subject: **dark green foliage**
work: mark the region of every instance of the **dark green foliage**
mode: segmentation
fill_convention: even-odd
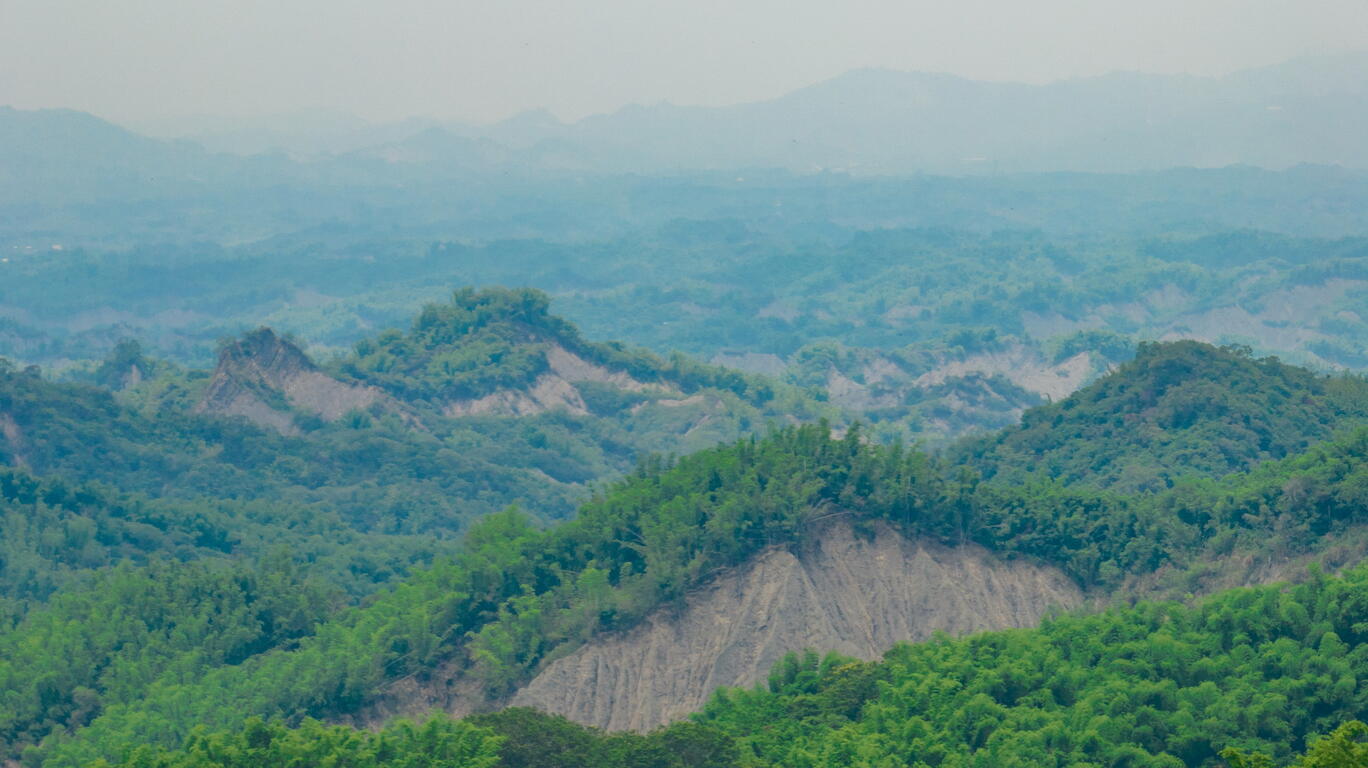
[[[319,577],[341,586],[354,596],[364,595],[405,572],[412,565],[430,560],[434,553],[453,548],[456,542],[358,527],[321,504],[291,503],[267,499],[151,498],[144,494],[125,493],[97,484],[78,484],[58,478],[39,480],[22,471],[0,470],[0,623],[3,627],[57,590],[80,580],[89,570],[124,563],[144,563],[154,557],[177,560],[204,558],[256,558],[284,548]]]
[[[1368,428],[1360,428],[1337,440],[1318,445],[1299,456],[1219,480],[1189,479],[1164,492],[1128,495],[1050,480],[1032,479],[1023,483],[1003,479],[981,483],[974,492],[969,529],[974,539],[988,547],[1031,555],[1060,565],[1083,584],[1117,586],[1126,574],[1165,572],[1179,580],[1192,578],[1191,591],[1200,591],[1203,574],[1212,570],[1220,559],[1237,551],[1282,557],[1319,548],[1355,526],[1368,522]]]
[[[879,664],[862,665],[795,657],[780,664],[766,689],[721,691],[706,707],[698,720],[733,735],[746,758],[741,764],[801,768],[831,765],[1010,766],[1128,765],[1171,768],[1220,765],[1218,754],[1228,747],[1263,750],[1283,760],[1309,736],[1368,711],[1368,698],[1359,682],[1367,675],[1368,570],[1359,569],[1340,580],[1316,577],[1293,588],[1270,587],[1232,591],[1193,607],[1162,603],[1112,610],[1100,615],[1058,617],[1033,630],[1016,630],[895,647]]]
[[[125,565],[86,577],[42,607],[29,612],[16,627],[0,632],[0,743],[12,745],[38,742],[49,733],[83,726],[109,704],[137,700],[147,685],[158,679],[193,679],[209,669],[234,663],[309,633],[342,602],[337,590],[304,578],[292,564],[280,557],[257,568],[157,562],[143,569]]]
[[[256,501],[153,499],[137,494],[125,494],[93,484],[76,484],[57,479],[39,480],[22,471],[0,470],[0,627],[7,628],[31,606],[46,601],[53,592],[82,582],[92,570],[120,564],[146,564],[150,559],[191,560],[201,558],[250,560],[287,551],[313,574],[347,590],[353,597],[367,594],[406,571],[413,564],[430,560],[434,553],[456,546],[426,537],[360,532],[324,509]]]
[[[131,750],[128,756],[112,764],[102,760],[93,762],[91,768],[276,768],[328,767],[333,768],[495,768],[500,739],[488,730],[436,716],[420,726],[400,720],[375,733],[305,721],[298,729],[289,729],[280,724],[250,718],[239,731],[228,733],[196,732],[179,752],[168,752],[144,746]]]
[[[598,415],[612,415],[627,411],[634,406],[652,400],[649,395],[620,388],[611,384],[593,381],[575,382],[575,387],[589,412]]]
[[[89,768],[283,768],[338,765],[348,768],[637,768],[736,768],[740,756],[733,738],[716,727],[685,721],[648,733],[606,733],[528,708],[510,708],[494,714],[472,716],[458,722],[438,715],[420,727],[398,721],[375,735],[307,720],[296,730],[250,718],[238,732],[214,733],[198,729],[180,750],[133,749],[129,757],[112,765],[102,760],[93,762]]]
[[[579,491],[531,477],[527,465],[555,457],[564,470],[597,477],[630,464],[631,450],[602,435],[587,441],[574,435],[595,426],[559,421],[555,414],[532,421],[559,438],[532,443],[522,425],[497,420],[482,424],[446,423],[440,429],[417,430],[391,416],[364,423],[340,421],[291,438],[237,419],[214,418],[169,405],[143,410],[123,403],[108,392],[84,385],[52,383],[23,372],[0,373],[0,412],[14,421],[20,440],[0,440],[0,461],[26,467],[35,473],[80,482],[101,481],[128,491],[175,498],[254,499],[327,509],[361,530],[387,529],[393,533],[451,533],[460,530],[469,519],[522,498],[547,517],[568,514]]]
[[[454,552],[470,520],[523,500],[541,522],[567,513],[593,482],[622,473],[640,448],[708,444],[761,426],[766,412],[738,396],[770,403],[776,391],[757,379],[677,358],[667,361],[616,346],[582,343],[569,325],[545,314],[545,297],[533,292],[463,293],[442,321],[418,320],[430,332],[523,327],[530,318],[597,362],[669,382],[670,389],[650,397],[597,397],[598,416],[553,412],[527,417],[447,418],[420,403],[352,412],[332,424],[295,414],[300,433],[289,437],[241,421],[196,413],[204,380],[168,365],[147,363],[133,344],[124,345],[99,375],[122,391],[46,380],[32,371],[0,364],[0,461],[20,467],[0,472],[0,627],[7,630],[56,592],[85,590],[108,576],[97,570],[124,563],[213,559],[215,567],[281,553],[311,576],[341,586],[352,603],[439,554]],[[467,587],[479,600],[457,624],[430,632],[448,617],[443,611],[416,622],[407,610],[462,598],[445,590],[449,579],[460,585],[470,572],[460,569],[429,578],[429,591],[409,592],[390,606],[403,620],[376,609],[381,631],[395,636],[383,647],[372,646],[374,624],[334,634],[347,649],[323,662],[337,689],[321,692],[318,677],[303,674],[263,712],[328,714],[361,706],[379,684],[465,647],[466,635],[503,614],[524,585],[556,586],[538,572],[522,572],[510,583],[490,574],[478,551],[465,560],[483,581]],[[23,706],[0,738],[11,751],[74,723],[65,710]],[[182,674],[138,678],[143,687],[180,686],[215,668],[249,676],[260,652],[295,638],[270,634],[234,663],[210,659]],[[492,634],[478,647],[491,690],[500,690],[537,663],[542,653],[519,649],[524,660],[509,666]],[[598,625],[574,612],[555,640],[586,637]],[[80,708],[82,723],[110,704],[137,702],[129,693]],[[336,647],[322,640],[312,651],[282,657],[287,665],[333,653]],[[290,408],[283,395],[261,380],[257,397],[273,407]],[[235,355],[275,341],[263,330],[234,345]],[[167,608],[166,622],[198,621],[193,607],[178,604]],[[802,414],[803,399],[787,391],[770,405]],[[657,407],[654,398],[680,398],[679,391],[699,392],[692,402]],[[313,620],[327,618],[342,601],[319,601]],[[144,365],[152,378],[135,381],[119,372]],[[378,652],[386,663],[372,668],[354,663]],[[60,696],[99,688],[86,680]],[[643,607],[658,599],[641,586]],[[476,307],[464,321],[459,300]],[[293,364],[310,365],[299,353]]]
[[[597,748],[600,741],[591,730],[560,717],[549,715],[527,708],[509,708],[494,714],[473,716],[468,721],[478,726],[488,728],[504,738],[499,751],[499,765],[503,768],[595,768],[603,764],[604,757]]]
[[[143,559],[154,553],[165,557],[184,558],[203,548],[214,552],[215,531],[209,526],[195,532],[193,519],[172,520],[149,505],[116,501],[88,487],[76,489],[61,481],[41,482],[23,471],[0,470],[0,592],[7,604],[16,609],[35,601],[43,601],[76,571]]]
[[[1135,353],[1135,342],[1129,337],[1112,331],[1100,330],[1078,331],[1068,336],[1056,337],[1049,346],[1050,357],[1054,363],[1059,363],[1075,355],[1086,352],[1093,352],[1112,362],[1118,362],[1130,359]]]
[[[1019,482],[1029,474],[1122,489],[1152,491],[1168,487],[1181,475],[1217,476],[1295,454],[1368,415],[1368,380],[1355,376],[1327,377],[1268,358],[1256,359],[1240,348],[1218,348],[1195,342],[1141,343],[1136,358],[1112,374],[1057,403],[1025,412],[1020,425],[951,452],[956,459],[971,462],[987,477]]]
[[[549,715],[528,708],[509,708],[494,714],[472,716],[466,722],[490,729],[504,739],[499,751],[499,768],[735,768],[739,756],[733,739],[719,729],[690,722],[681,722],[643,735],[631,732],[607,733],[573,723],[562,717]]]
[[[326,624],[292,651],[262,654],[241,665],[212,671],[196,682],[166,680],[151,686],[143,702],[111,708],[66,746],[58,746],[63,765],[79,756],[94,757],[128,740],[171,744],[183,738],[193,723],[229,728],[247,713],[294,719],[352,711],[368,702],[387,680],[424,673],[442,662],[462,665],[493,694],[502,694],[529,675],[547,654],[585,641],[596,631],[629,626],[659,604],[676,599],[719,568],[737,563],[765,546],[796,541],[813,519],[834,510],[879,517],[932,534],[942,484],[926,455],[865,444],[854,430],[844,440],[830,440],[824,425],[786,429],[763,441],[748,440],[680,459],[676,465],[649,464],[583,507],[577,519],[542,533],[515,511],[489,516],[471,529],[462,552],[452,561],[419,573],[400,588]]]
[[[1368,709],[1360,681],[1368,672],[1368,569],[1357,569],[1338,579],[1315,574],[1302,585],[1234,590],[1192,607],[1171,603],[1145,603],[1090,616],[1060,616],[1039,627],[895,646],[881,662],[860,662],[833,655],[791,654],[777,664],[764,687],[720,690],[693,720],[643,734],[602,732],[528,709],[516,708],[454,722],[437,718],[422,729],[441,732],[502,768],[815,768],[834,765],[909,766],[916,768],[1131,766],[1147,768],[1272,768],[1306,745],[1306,754],[1291,764],[1299,768],[1362,768],[1365,727],[1350,721],[1325,737],[1315,737]],[[236,767],[251,748],[262,766],[282,765],[274,749],[309,761],[388,738],[396,756],[414,748],[414,727],[400,723],[374,736],[306,721],[295,732],[249,719],[235,731],[215,735],[198,728],[176,753],[139,747],[121,765],[129,768]],[[391,763],[344,762],[359,767]]]
[[[0,367],[0,463],[73,482],[99,482],[150,496],[241,501],[263,499],[336,515],[357,531],[450,536],[479,516],[519,501],[543,520],[569,515],[591,481],[621,475],[641,452],[691,450],[752,431],[779,417],[814,418],[823,411],[796,389],[775,386],[761,379],[675,357],[666,361],[639,350],[582,341],[571,324],[546,313],[547,297],[535,291],[461,291],[450,305],[431,305],[416,321],[413,334],[383,333],[376,349],[341,364],[405,396],[437,399],[410,402],[424,418],[420,427],[388,411],[356,412],[329,425],[311,414],[293,414],[302,434],[288,437],[234,418],[216,418],[193,412],[205,382],[191,373],[145,364],[158,375],[119,395],[86,385],[51,382],[11,366]],[[562,410],[514,419],[494,416],[452,419],[441,416],[444,397],[465,397],[487,389],[434,361],[445,355],[463,355],[493,338],[507,344],[509,359],[485,357],[467,373],[488,379],[489,386],[516,386],[544,368],[547,344],[558,343],[590,361],[663,386],[650,400],[677,396],[678,390],[704,393],[706,403],[685,407],[630,410],[638,401],[622,398],[615,412],[579,417]],[[139,356],[133,345],[125,345],[102,375],[115,378]],[[262,402],[287,409],[282,392],[256,392]],[[605,397],[597,397],[596,407],[611,405]]]
[[[1305,754],[1298,757],[1289,764],[1293,768],[1360,768],[1368,764],[1368,726],[1357,719],[1344,724],[1325,736],[1312,738]],[[1276,764],[1268,755],[1259,752],[1251,753],[1231,746],[1220,753],[1230,768],[1272,768]]]
[[[616,343],[591,343],[582,338],[573,324],[549,313],[550,296],[533,289],[463,289],[456,291],[449,303],[425,305],[407,334],[392,330],[356,343],[354,355],[340,362],[339,371],[363,381],[378,385],[405,400],[445,401],[477,398],[499,389],[526,387],[548,369],[547,352],[556,346],[589,362],[628,375],[641,382],[678,387],[689,393],[705,387],[728,391],[758,406],[774,398],[774,384],[728,369],[700,364],[678,354],[664,360],[642,349],[632,349]]]
[[[1166,493],[1129,496],[1044,482],[1021,486],[979,482],[963,472],[949,480],[931,458],[916,451],[866,444],[855,430],[839,441],[830,439],[821,426],[808,426],[688,456],[672,464],[652,461],[584,506],[575,520],[541,532],[514,511],[488,517],[473,529],[456,559],[416,574],[401,587],[323,625],[293,650],[261,654],[236,667],[212,670],[197,681],[159,681],[141,702],[111,707],[67,744],[50,744],[53,765],[73,765],[131,743],[178,743],[195,724],[231,729],[246,714],[288,718],[323,717],[362,709],[394,678],[422,677],[437,666],[462,669],[494,696],[521,683],[549,655],[562,653],[599,631],[625,628],[715,572],[767,546],[789,544],[820,528],[821,519],[832,514],[883,519],[904,531],[954,544],[973,540],[1004,553],[1030,556],[1058,564],[1086,586],[1112,588],[1133,576],[1167,572],[1180,588],[1204,579],[1205,569],[1227,555],[1272,550],[1283,556],[1325,548],[1338,534],[1364,522],[1368,429],[1255,473],[1178,486]],[[863,671],[847,671],[841,712],[854,708],[872,683]]]
[[[527,385],[546,369],[546,343],[577,335],[571,325],[548,314],[547,296],[533,291],[488,291],[477,294],[468,289],[458,292],[450,304],[428,304],[414,321],[410,335],[390,331],[356,344],[356,355],[342,364],[342,371],[385,388],[405,399],[437,400],[480,397],[498,388]]]
[[[1057,564],[1087,588],[1110,589],[1142,577],[1198,592],[1213,563],[1263,552],[1285,557],[1318,552],[1368,521],[1368,429],[1355,431],[1288,459],[1222,478],[1180,479],[1168,490],[1134,494],[1025,473],[1023,483],[1004,471],[987,480],[916,450],[867,443],[858,427],[833,440],[826,426],[809,424],[676,459],[653,458],[585,503],[575,520],[544,530],[516,510],[495,513],[469,529],[460,551],[358,607],[327,617],[301,636],[269,634],[244,641],[251,652],[139,681],[136,694],[99,699],[93,708],[79,681],[44,694],[66,702],[50,713],[30,712],[14,725],[14,750],[63,724],[90,721],[70,735],[57,731],[28,749],[29,759],[63,767],[120,754],[129,744],[181,745],[196,726],[232,732],[251,714],[288,723],[366,712],[396,680],[424,683],[434,670],[463,676],[493,700],[511,691],[542,665],[602,631],[627,629],[657,607],[683,599],[690,588],[766,547],[798,544],[834,516],[884,520],[906,533],[952,544],[976,542],[1009,556],[1026,556]],[[1274,409],[1265,422],[1290,435],[1294,430],[1276,409],[1301,407],[1303,415],[1357,401],[1359,381],[1296,376],[1271,362],[1185,344],[1149,349],[1139,363],[1151,378],[1171,372],[1170,389],[1197,378],[1213,353],[1217,373],[1254,366],[1263,383],[1241,391]],[[892,679],[877,668],[839,660],[810,660],[778,673],[778,689],[793,688],[792,713],[830,723],[851,718]],[[103,514],[113,504],[98,494],[73,505],[60,492],[33,485],[10,494],[51,520],[42,529],[57,531],[66,519],[149,517],[177,508],[168,500],[129,505],[133,513]],[[404,426],[380,415],[371,427],[320,426],[323,434],[373,430],[398,440]],[[1130,434],[1112,429],[1086,444],[1090,450],[1117,450]],[[1202,433],[1210,421],[1199,419],[1167,428],[1174,442]],[[195,609],[187,602],[166,620],[193,620]],[[813,698],[812,680],[826,680],[827,699]],[[1122,387],[1121,404],[1150,403]],[[113,403],[108,418],[135,420]],[[91,398],[87,390],[68,386],[65,396]],[[185,526],[167,521],[164,528],[183,538]],[[573,740],[559,725],[533,724]],[[1159,364],[1171,350],[1177,370]],[[199,540],[181,543],[189,557]],[[548,438],[524,434],[531,446]],[[1210,475],[1239,468],[1219,466]],[[123,663],[115,652],[108,667]],[[407,487],[401,473],[393,487]],[[701,732],[704,753],[711,737]]]
[[[94,383],[109,390],[118,390],[134,385],[144,378],[150,377],[154,372],[155,364],[144,356],[141,346],[135,339],[125,339],[118,343],[110,355],[103,360],[93,374]]]
[[[761,380],[677,358],[667,363],[645,353],[580,341],[572,326],[545,313],[546,298],[535,292],[492,291],[461,294],[457,303],[428,309],[413,337],[393,336],[419,364],[426,354],[466,349],[466,341],[446,339],[478,329],[517,338],[516,348],[543,361],[544,345],[515,334],[555,333],[560,342],[640,376],[704,395],[685,407],[645,407],[635,393],[590,398],[599,413],[579,417],[561,410],[518,418],[492,416],[449,419],[436,408],[420,408],[422,425],[383,409],[353,412],[330,424],[313,415],[293,414],[301,434],[288,437],[234,418],[218,418],[194,412],[205,383],[193,373],[146,363],[156,375],[119,394],[81,384],[55,383],[8,365],[0,368],[0,462],[72,484],[97,482],[145,497],[173,500],[178,511],[156,528],[204,526],[176,520],[192,507],[219,526],[198,544],[227,552],[249,533],[242,518],[253,518],[266,526],[291,520],[290,527],[347,531],[345,536],[430,536],[449,540],[473,519],[518,501],[543,521],[568,515],[591,483],[629,470],[638,452],[693,449],[757,429],[781,414],[815,417],[814,403],[789,387],[774,401],[775,390]],[[139,358],[133,345],[125,345],[103,375],[117,378]],[[417,558],[400,558],[396,571],[444,546],[403,540],[404,548],[416,548]],[[393,372],[395,386],[431,394],[417,377]],[[481,375],[519,378],[502,364],[480,365]],[[285,407],[280,391],[257,392],[261,401]],[[94,549],[86,553],[93,566],[105,563]],[[742,400],[736,393],[768,405],[763,408]],[[663,390],[647,400],[677,396]]]

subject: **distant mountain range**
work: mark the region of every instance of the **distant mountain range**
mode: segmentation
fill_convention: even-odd
[[[1301,59],[1218,78],[1123,73],[1037,85],[975,81],[944,74],[868,69],[856,71],[770,100],[725,107],[632,106],[567,125],[540,109],[485,127],[412,119],[388,125],[370,124],[351,116],[310,111],[251,121],[202,121],[165,134],[199,141],[213,149],[249,154],[276,149],[307,154],[356,151],[391,144],[437,129],[450,140],[483,138],[525,154],[519,159],[540,165],[647,171],[763,166],[805,171],[980,173],[998,171],[1124,171],[1248,164],[1274,168],[1304,163],[1368,166],[1368,150],[1358,138],[1368,124],[1368,54]]]
[[[1114,172],[1237,165],[1283,168],[1308,163],[1368,169],[1368,53],[1303,59],[1217,78],[1124,73],[1038,85],[973,81],[950,75],[861,69],[771,100],[724,107],[634,106],[567,124],[540,110],[490,125],[443,124],[422,118],[378,126],[344,115],[318,111],[249,120],[204,118],[147,127],[164,138],[147,138],[83,113],[60,110],[22,111],[0,107],[0,202],[39,202],[54,195],[68,201],[117,192],[134,196],[288,184],[399,184],[496,174],[562,172],[651,173],[770,168],[806,173],[974,175],[1050,171]]]

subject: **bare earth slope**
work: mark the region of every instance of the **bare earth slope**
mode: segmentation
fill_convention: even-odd
[[[662,609],[635,630],[599,639],[550,664],[511,700],[513,705],[532,706],[587,724],[612,729],[648,729],[679,718],[700,707],[718,686],[748,686],[765,679],[771,666],[787,652],[809,648],[873,659],[899,641],[925,639],[938,630],[958,634],[987,629],[1035,625],[1051,608],[1072,608],[1084,602],[1082,593],[1062,572],[1023,561],[1004,561],[977,547],[950,548],[905,538],[887,527],[877,527],[873,538],[861,536],[848,524],[837,524],[795,554],[773,549],[690,595],[682,609]]]
[[[244,417],[253,422],[289,435],[297,432],[289,407],[316,414],[327,421],[334,421],[352,409],[364,409],[383,397],[377,388],[341,382],[322,372],[294,345],[264,328],[250,333],[225,348],[202,401],[196,408],[197,412]]]
[[[649,385],[638,381],[623,371],[614,371],[587,361],[557,344],[552,344],[546,352],[548,371],[537,378],[531,385],[524,388],[505,388],[476,399],[459,400],[448,403],[443,412],[450,416],[461,416],[477,414],[524,416],[560,409],[578,415],[586,415],[590,412],[574,384],[578,382],[597,382],[611,385],[619,389],[634,392],[655,388],[663,393],[679,394],[677,390],[671,387]]]

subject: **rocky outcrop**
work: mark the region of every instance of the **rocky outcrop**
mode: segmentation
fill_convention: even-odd
[[[196,412],[243,417],[257,424],[288,434],[297,433],[292,410],[312,413],[328,421],[335,420],[351,410],[368,408],[385,396],[377,388],[342,382],[320,371],[299,348],[268,329],[262,328],[227,346],[221,353],[217,367]]]
[[[958,360],[947,361],[912,381],[916,387],[925,388],[941,384],[950,379],[964,377],[972,374],[989,375],[1002,375],[1025,390],[1053,399],[1062,399],[1088,383],[1097,372],[1091,353],[1081,352],[1058,363],[1049,363],[1025,347],[1014,347],[1001,352],[975,354]]]
[[[611,385],[630,391],[641,391],[652,386],[635,379],[625,372],[611,370],[583,359],[558,344],[554,344],[547,350],[546,359],[551,374],[570,382],[592,381]]]
[[[0,412],[0,437],[3,437],[14,465],[23,468],[27,468],[28,464],[23,454],[24,441],[22,432],[18,424],[10,414]]]
[[[1002,426],[1016,421],[1024,410],[1044,399],[1062,399],[1094,379],[1106,363],[1100,356],[1086,351],[1052,363],[1037,349],[1021,344],[1009,344],[995,350],[967,354],[941,351],[913,362],[867,350],[840,366],[832,364],[824,374],[824,386],[832,403],[861,413],[912,406],[920,410],[925,432],[954,436],[977,428]]]
[[[450,402],[444,407],[444,413],[449,416],[486,415],[527,416],[554,410],[563,410],[578,415],[586,415],[589,411],[575,384],[581,382],[598,382],[630,391],[658,390],[663,393],[675,393],[675,390],[644,383],[621,371],[615,371],[587,361],[558,344],[552,344],[546,352],[547,370],[525,389],[502,389],[481,397]]]
[[[716,353],[710,360],[711,364],[735,369],[757,374],[774,377],[781,377],[785,374],[788,365],[783,358],[771,353],[745,352]]]
[[[890,388],[881,388],[857,382],[833,367],[828,371],[825,387],[831,401],[843,407],[858,411],[895,407],[900,403],[902,393]]]
[[[136,362],[129,365],[127,369],[119,378],[119,388],[122,390],[132,389],[138,387],[146,377],[142,366]]]
[[[649,729],[695,711],[718,686],[748,686],[765,679],[772,665],[787,652],[809,648],[873,659],[898,642],[925,639],[938,630],[958,635],[980,630],[1034,625],[1052,609],[1081,606],[1083,593],[1060,571],[1020,560],[1005,561],[978,547],[949,547],[905,538],[885,526],[876,526],[871,536],[860,536],[849,524],[834,525],[796,552],[772,549],[691,594],[682,609],[661,609],[634,630],[599,639],[546,666],[510,703],[536,707],[586,724],[613,729]]]
[[[480,398],[459,400],[448,403],[443,412],[449,416],[489,415],[512,416],[528,416],[555,410],[563,410],[576,415],[584,415],[588,413],[587,407],[579,392],[571,382],[552,374],[542,374],[526,389],[502,389]]]

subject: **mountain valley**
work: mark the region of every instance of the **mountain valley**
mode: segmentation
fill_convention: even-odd
[[[243,660],[173,679],[151,676],[137,698],[110,693],[68,738],[60,727],[43,740],[44,765],[74,765],[124,741],[176,744],[190,722],[229,729],[245,715],[311,717],[377,725],[397,715],[421,716],[433,708],[459,714],[530,704],[590,725],[648,730],[710,703],[713,689],[763,684],[768,668],[811,646],[872,660],[894,643],[1037,624],[1042,618],[1152,595],[1202,594],[1236,584],[1294,577],[1310,555],[1332,569],[1352,563],[1368,549],[1362,491],[1368,385],[1353,375],[1325,377],[1243,352],[1188,342],[1143,345],[1139,357],[1058,404],[1027,410],[1021,427],[961,444],[943,456],[868,442],[857,426],[834,439],[827,424],[783,427],[768,436],[639,466],[588,499],[573,520],[541,531],[515,510],[484,516],[445,562],[388,565],[412,571],[403,585],[336,612],[301,637]],[[435,390],[419,376],[433,364],[426,343],[395,359],[381,351],[417,343],[396,333],[326,373],[278,337],[259,331],[246,344],[229,345],[216,377],[255,375],[239,385],[261,406],[306,426],[324,413],[306,387],[289,388],[290,375],[325,385],[312,393],[374,391],[367,416],[423,438],[448,419],[443,392],[499,391],[516,374],[527,387],[551,360],[519,367],[516,347],[501,354],[513,370],[470,380],[445,372]],[[457,347],[485,351],[501,333],[528,334],[503,301],[545,301],[534,294],[466,294],[425,316],[468,319],[416,322],[416,333],[463,334]],[[21,607],[9,641],[34,644],[59,613],[76,606],[67,599]],[[1237,425],[1269,432],[1258,442],[1193,463],[1192,450]],[[1147,459],[1155,480],[1133,484],[1104,460],[1112,450]],[[636,360],[682,392],[687,377],[718,375],[645,356]],[[1054,410],[1082,420],[1152,418],[1150,429],[1082,432]],[[77,519],[95,520],[95,542],[106,523],[82,511],[105,502],[85,490],[59,527],[72,536]],[[1229,403],[1189,398],[1191,386],[1238,380]],[[16,478],[7,505],[61,503],[58,496],[28,491]],[[1044,466],[1007,447],[1025,440],[1057,446]],[[294,577],[321,588],[319,563],[298,562]],[[563,403],[545,414],[479,418],[536,419],[574,416]],[[66,594],[77,595],[81,577],[52,572]],[[252,569],[248,547],[191,563],[225,557]],[[80,463],[48,464],[34,454],[39,471],[71,473]],[[642,396],[641,378],[623,376],[623,395]],[[200,378],[201,405],[224,387]],[[159,390],[151,376],[118,397]],[[174,509],[179,500],[134,501],[149,509]],[[355,537],[384,535],[385,529],[351,525]],[[351,692],[342,698],[320,693],[339,684]],[[230,416],[227,423],[252,424],[250,412]],[[106,664],[127,665],[115,645]],[[389,414],[386,397],[410,415]],[[1250,414],[1266,414],[1266,427],[1249,422]],[[37,429],[26,440],[51,440]]]
[[[1087,13],[898,4],[825,11],[817,40],[780,34],[815,9],[766,9],[764,30],[718,22],[755,9],[707,7],[522,6],[235,4],[206,26],[205,7],[66,9],[21,2],[5,21],[49,14],[49,29],[6,37],[0,99],[41,108],[43,87],[99,90],[76,109],[0,107],[0,768],[1368,768],[1368,153],[1368,58],[1342,45],[1368,24],[1327,26],[1316,4],[1222,12],[1219,25],[1192,25],[1212,8],[1090,5]],[[713,106],[644,102],[563,121],[557,104],[484,124],[397,113],[407,103],[447,117],[542,88],[569,102],[622,104],[783,40],[793,48],[717,82]],[[892,68],[935,61],[937,45],[1015,78],[1051,71],[1066,79],[1025,83]],[[1154,73],[1106,72],[1087,61],[1146,62],[1133,48],[1161,31],[1169,62]],[[337,91],[360,101],[370,87],[369,119],[296,101]],[[934,25],[883,23],[935,15],[976,24],[972,36],[942,36]],[[160,32],[175,39],[128,62],[101,54]],[[1291,19],[1276,50],[1245,33],[1264,16]],[[365,44],[314,41],[364,16]],[[559,40],[586,42],[611,66],[581,84],[588,55]],[[843,65],[823,53],[849,36],[872,44]],[[129,128],[96,116],[100,103],[126,105]],[[639,26],[663,44],[624,59]],[[191,103],[241,115],[177,117]],[[548,55],[565,66],[511,82]],[[219,54],[250,41],[252,68]],[[438,61],[400,83],[384,72]],[[359,65],[366,76],[322,87]]]

